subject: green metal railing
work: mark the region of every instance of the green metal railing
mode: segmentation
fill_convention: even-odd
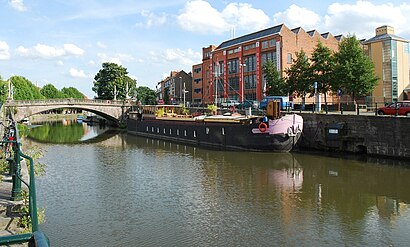
[[[19,141],[18,131],[15,125],[15,121],[7,128],[14,130],[14,137],[0,142],[7,146],[12,145],[12,153],[9,149],[11,155],[7,159],[10,166],[10,173],[12,176],[13,183],[11,200],[21,200],[22,196],[21,181],[28,187],[29,193],[29,214],[31,221],[31,226],[32,232],[30,233],[21,234],[5,236],[0,236],[0,245],[6,245],[24,243],[29,243],[29,246],[44,247],[49,246],[49,239],[39,230],[38,223],[35,182],[34,163],[32,158],[21,151],[21,144]],[[30,179],[28,183],[22,179],[20,162],[25,158],[29,163],[29,173]]]

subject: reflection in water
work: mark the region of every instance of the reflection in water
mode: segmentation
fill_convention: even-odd
[[[105,127],[101,127],[97,125],[90,125],[84,122],[73,119],[63,119],[62,121],[46,122],[41,122],[36,124],[34,128],[31,129],[27,137],[40,142],[53,143],[79,143],[90,140],[104,133],[110,129]]]
[[[47,152],[43,159],[48,165],[47,174],[39,179],[39,204],[46,209],[47,222],[41,226],[55,246],[259,246],[305,245],[309,246],[350,245],[404,245],[410,241],[407,233],[410,229],[409,201],[410,170],[403,167],[392,167],[354,160],[293,153],[273,153],[227,152],[208,150],[156,140],[131,136],[121,133],[98,142],[78,145],[45,145]]]

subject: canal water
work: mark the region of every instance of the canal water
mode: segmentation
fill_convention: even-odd
[[[33,128],[25,141],[28,146],[36,145],[44,149],[44,155],[39,162],[47,164],[45,175],[37,179],[38,206],[45,209],[46,221],[39,226],[50,239],[52,246],[404,246],[410,244],[410,163],[352,157],[346,158],[297,153],[226,152],[209,150],[133,136],[99,127],[73,123],[61,123]]]

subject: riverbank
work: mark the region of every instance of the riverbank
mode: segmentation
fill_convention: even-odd
[[[395,158],[410,158],[410,139],[407,134],[410,133],[410,118],[404,117],[365,115],[316,114],[308,113],[300,113],[304,120],[304,127],[302,140],[299,146],[303,149],[310,149],[335,152],[355,153],[373,155]]]
[[[12,178],[8,173],[4,173],[1,180],[0,185],[0,236],[6,236],[19,234],[25,230],[24,228],[18,226],[18,222],[21,214],[15,212],[23,205],[23,200],[15,201],[12,200]],[[26,163],[23,160],[21,163],[21,173],[22,177],[25,181],[29,181],[28,170]],[[25,242],[24,244],[14,245],[12,246],[29,246]],[[22,189],[27,190],[24,184],[22,184]]]

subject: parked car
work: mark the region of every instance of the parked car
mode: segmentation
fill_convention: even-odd
[[[238,109],[246,109],[250,107],[253,109],[258,109],[259,106],[258,101],[246,100],[244,101],[235,107]]]
[[[377,109],[378,115],[395,115],[396,113],[396,103],[390,103],[383,107],[380,107]],[[404,101],[400,102],[397,102],[397,114],[400,115],[410,116],[410,101]]]
[[[226,100],[226,101],[221,103],[221,107],[225,108],[229,108],[229,107],[233,106],[237,107],[240,103],[236,100]]]

